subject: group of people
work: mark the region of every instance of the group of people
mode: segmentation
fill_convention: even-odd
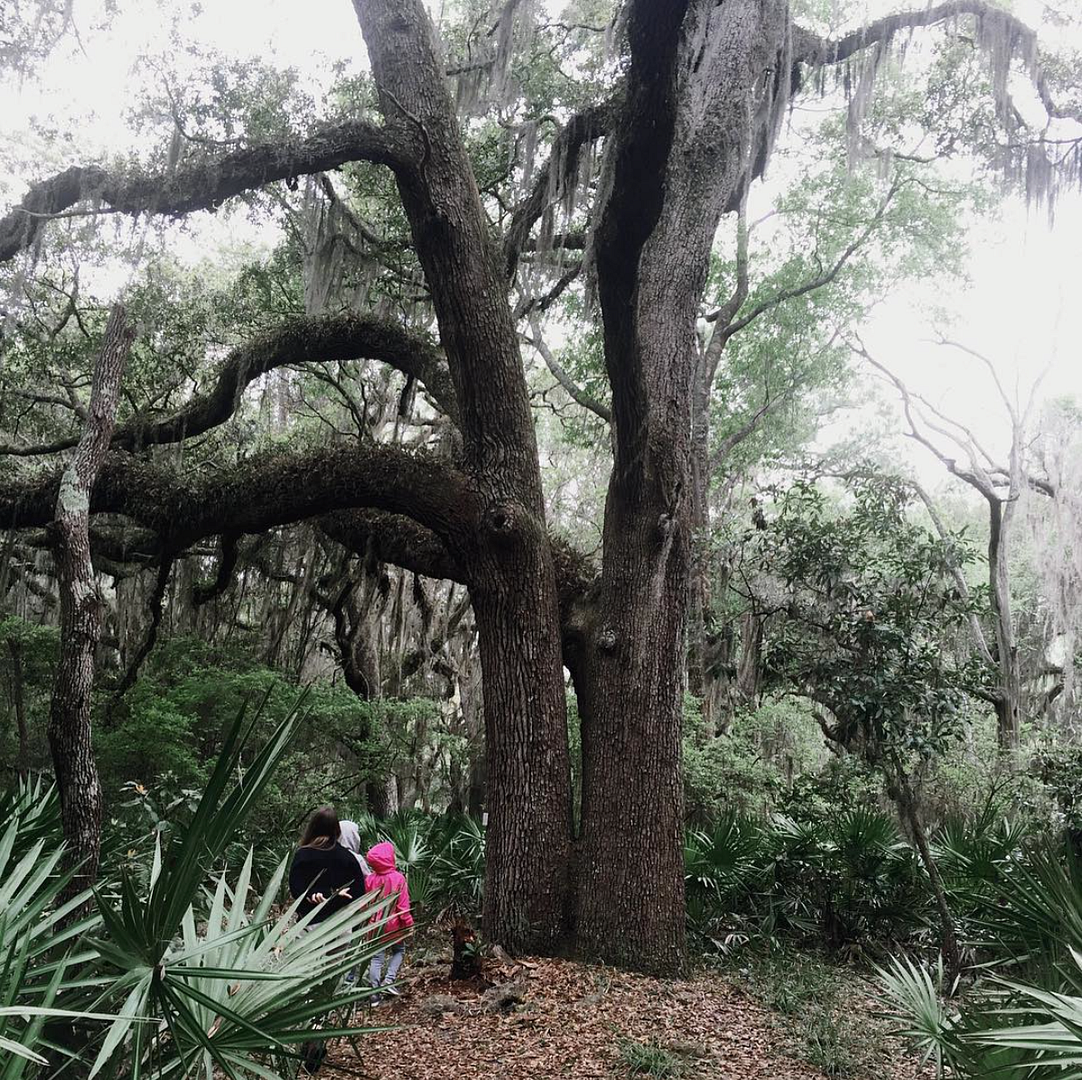
[[[314,812],[306,824],[289,873],[289,887],[294,900],[299,900],[298,917],[311,916],[311,923],[320,922],[373,891],[390,902],[375,917],[382,946],[369,963],[369,984],[377,991],[371,1002],[378,1005],[383,994],[397,996],[399,992],[395,982],[405,954],[404,938],[413,925],[407,881],[396,865],[396,854],[392,842],[377,843],[362,856],[358,826],[353,821],[340,821],[333,806],[324,806]]]

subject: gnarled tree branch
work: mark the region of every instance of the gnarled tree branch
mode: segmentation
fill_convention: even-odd
[[[111,452],[103,464],[90,497],[90,512],[123,514],[157,534],[164,550],[181,551],[199,540],[224,533],[257,533],[347,507],[372,507],[411,517],[450,542],[469,535],[473,502],[464,477],[450,463],[428,454],[385,445],[323,447],[303,454],[261,454],[218,474],[194,478],[178,475],[173,469],[117,451]],[[8,480],[0,485],[0,528],[30,528],[43,526],[50,520],[60,481],[56,473],[42,477]]]
[[[295,142],[256,145],[179,168],[175,173],[122,175],[98,166],[75,166],[32,186],[21,203],[0,219],[0,263],[33,245],[44,223],[83,202],[92,201],[114,212],[135,215],[146,213],[178,216],[205,209],[213,210],[229,198],[273,182],[333,169],[352,161],[365,160],[394,166],[409,158],[409,144],[396,140],[389,131],[365,121],[343,121]]]

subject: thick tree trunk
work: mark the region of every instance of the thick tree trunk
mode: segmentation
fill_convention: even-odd
[[[73,895],[95,881],[100,847],[102,810],[101,791],[92,744],[91,711],[95,650],[100,636],[102,605],[90,557],[89,528],[89,494],[106,452],[113,429],[121,381],[133,337],[122,306],[116,305],[111,314],[94,374],[90,405],[83,435],[61,480],[53,532],[54,551],[60,596],[60,654],[52,698],[48,733],[61,804],[68,865],[79,866],[68,894]]]
[[[570,836],[569,766],[556,583],[545,521],[539,462],[530,403],[500,255],[487,221],[447,88],[433,28],[421,0],[354,0],[387,125],[414,147],[414,158],[394,165],[400,196],[431,294],[455,390],[473,511],[473,528],[452,540],[457,553],[470,568],[470,592],[478,633],[483,675],[489,809],[484,924],[485,936],[512,949],[552,949],[561,942],[566,930]]]
[[[384,820],[390,816],[398,810],[398,801],[397,784],[395,777],[391,775],[370,782],[368,789],[368,809],[377,819]]]
[[[684,964],[685,934],[683,856],[683,799],[681,769],[681,705],[689,545],[686,524],[675,522],[660,530],[657,508],[610,494],[605,541],[605,585],[590,651],[589,674],[580,689],[583,763],[577,935],[582,949],[643,970],[676,971]]]
[[[539,551],[526,549],[519,568],[497,576],[491,589],[476,585],[470,590],[479,637],[484,692],[487,826],[484,924],[486,937],[503,943],[510,949],[555,950],[565,942],[569,921],[568,868],[571,833],[570,775],[563,680],[550,675],[562,671],[558,623],[546,605],[552,567]]]
[[[597,624],[585,664],[592,674],[583,722],[583,821],[577,930],[584,947],[646,969],[671,970],[684,964],[684,890],[682,853],[681,698],[691,545],[691,463],[692,385],[698,352],[695,328],[716,227],[724,210],[733,203],[750,170],[752,145],[765,131],[774,108],[769,70],[778,68],[788,28],[787,6],[758,0],[634,0],[628,5],[627,30],[631,56],[623,114],[608,149],[611,190],[596,232],[597,281],[605,332],[605,360],[612,388],[615,459],[606,508],[602,581]]]

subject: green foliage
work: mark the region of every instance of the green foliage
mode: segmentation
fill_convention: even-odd
[[[1062,814],[1065,826],[1074,834],[1082,836],[1082,745],[1064,742],[1041,747],[1034,756],[1033,770],[1048,790]]]
[[[877,969],[881,995],[891,1017],[898,1025],[895,1033],[905,1038],[920,1055],[923,1062],[934,1062],[937,1078],[943,1076],[944,1065],[951,1055],[951,1048],[956,1044],[955,1023],[944,1001],[942,959],[933,975],[927,969],[904,957],[894,957],[886,967]]]
[[[1075,1075],[1065,1066],[1078,1061],[1082,1046],[1082,978],[1078,945],[1082,931],[1082,882],[1077,860],[1069,845],[1064,849],[1043,838],[1034,844],[1012,847],[1017,835],[1002,841],[1000,851],[1012,846],[1010,853],[986,860],[984,903],[971,918],[984,959],[976,982],[959,1004],[947,1004],[942,969],[930,972],[911,960],[896,957],[878,973],[883,999],[900,1030],[937,1067],[937,1074],[975,1078],[996,1075]],[[954,893],[954,902],[964,909],[968,896],[965,891]],[[984,836],[969,846],[986,852],[990,842]],[[967,865],[982,861],[967,856]],[[1008,969],[1013,978],[1001,977]],[[937,843],[947,849],[942,836]]]
[[[1035,1018],[1036,1023],[1012,1023],[1000,1028],[986,1028],[971,1033],[974,1043],[997,1050],[1014,1050],[1018,1059],[1010,1065],[1016,1074],[1037,1077],[1048,1075],[1060,1077],[1079,1077],[1078,1064],[1082,1055],[1082,996],[1050,992],[1040,987],[1004,981],[1003,985],[1021,1000],[1009,1009],[1001,1010],[1001,1017],[1016,1022],[1019,1015]],[[1071,954],[1076,970],[1074,982],[1082,985],[1082,955],[1072,949]]]
[[[98,726],[96,741],[103,786],[117,823],[130,836],[141,825],[147,834],[169,828],[170,818],[190,792],[201,789],[242,702],[254,697],[264,701],[256,723],[263,738],[292,711],[297,693],[295,684],[280,672],[256,662],[242,649],[223,650],[188,637],[166,641],[150,658],[143,673],[116,710],[111,711]],[[304,745],[289,749],[283,768],[273,775],[247,828],[262,849],[283,850],[310,809],[328,800],[328,789],[355,790],[372,777],[382,777],[394,751],[384,721],[398,706],[363,702],[345,686],[317,682],[308,689],[303,719]],[[418,700],[405,708],[415,711],[432,707]],[[248,845],[241,836],[236,854],[241,858]],[[351,759],[343,759],[341,747],[349,748]]]
[[[969,693],[981,688],[985,672],[954,656],[949,644],[975,608],[958,594],[952,573],[972,556],[965,536],[955,536],[945,543],[911,520],[906,512],[912,496],[904,484],[887,477],[867,477],[849,482],[851,501],[842,511],[832,508],[818,486],[802,480],[778,495],[772,521],[755,539],[755,562],[764,579],[763,589],[784,597],[787,617],[770,620],[764,661],[771,676],[825,704],[838,720],[832,732],[837,742],[862,754],[868,762],[897,777],[944,751],[960,733],[962,709]]]
[[[849,1076],[855,1069],[854,1050],[854,1037],[844,1019],[837,1013],[821,1008],[814,1010],[804,1023],[802,1033],[804,1042],[803,1055],[808,1062],[829,1077]]]
[[[364,812],[355,815],[363,850],[387,840],[395,845],[397,866],[408,878],[412,904],[424,918],[437,918],[452,912],[475,917],[481,910],[485,870],[485,836],[482,826],[475,820],[463,815],[437,816],[414,810],[399,811],[383,822]]]
[[[70,1017],[59,1005],[58,998],[71,983],[81,956],[81,938],[101,925],[98,915],[75,916],[90,896],[84,892],[65,901],[60,899],[72,880],[73,871],[60,868],[64,849],[60,842],[56,795],[51,789],[23,784],[0,799],[0,958],[0,1074],[2,1080],[20,1080],[33,1062],[41,1064],[50,1047],[45,1031],[49,1016]]]
[[[706,728],[696,701],[689,696],[684,703],[683,754],[686,815],[691,822],[711,821],[731,809],[753,816],[765,817],[783,801],[792,777],[813,773],[825,755],[819,730],[805,701],[790,698],[764,701],[758,708],[737,711],[722,736]]]
[[[51,762],[45,735],[58,649],[58,632],[55,627],[34,624],[12,614],[0,620],[0,678],[7,690],[0,721],[0,759],[32,771],[42,770]],[[21,740],[17,722],[16,685],[21,687],[23,715],[27,737],[27,760],[21,761]]]
[[[796,940],[824,942],[833,948],[874,948],[881,942],[910,936],[924,930],[928,915],[928,890],[912,850],[902,839],[892,817],[877,808],[832,809],[821,818],[798,821],[780,814],[766,823],[732,814],[723,816],[711,831],[690,830],[685,841],[685,870],[687,886],[689,925],[704,945],[724,951],[745,940],[787,936]]]
[[[220,754],[188,819],[157,837],[145,881],[126,873],[98,888],[94,913],[67,921],[92,898],[89,893],[61,901],[72,874],[59,870],[62,851],[55,829],[55,795],[27,785],[2,802],[5,818],[0,836],[0,943],[7,958],[0,971],[0,1045],[10,1052],[0,1068],[4,1080],[22,1077],[28,1064],[44,1056],[78,1056],[90,1076],[290,1076],[302,1042],[360,1033],[348,1018],[369,989],[339,989],[340,976],[367,961],[379,942],[365,930],[380,918],[388,901],[375,897],[313,925],[310,916],[293,924],[297,903],[273,915],[287,862],[280,863],[263,895],[252,897],[253,861],[251,852],[236,875],[215,870],[275,771],[282,766],[299,720],[295,706],[273,729],[261,749],[251,746],[252,733],[261,727],[259,710],[238,716],[224,735]],[[51,1037],[45,1023],[52,1018],[73,1024],[62,1046]],[[336,1013],[341,1018],[313,1031],[311,1021]]]

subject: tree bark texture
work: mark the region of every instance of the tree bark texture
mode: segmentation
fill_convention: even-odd
[[[604,325],[605,358],[613,395],[615,459],[607,497],[601,591],[584,668],[582,837],[577,922],[580,943],[588,950],[647,969],[673,970],[685,963],[681,741],[684,641],[691,549],[691,379],[697,353],[695,326],[716,227],[748,176],[752,149],[764,136],[773,101],[769,72],[779,67],[788,27],[786,5],[745,0],[719,5],[702,0],[642,3],[629,7],[628,34],[631,56],[625,106],[608,151],[612,185],[597,234],[597,280]]]
[[[96,880],[100,847],[102,808],[101,791],[92,744],[91,711],[95,651],[101,632],[102,605],[91,561],[89,534],[90,493],[108,447],[114,424],[121,382],[133,338],[123,306],[113,307],[94,373],[90,405],[82,437],[61,478],[53,527],[54,551],[60,598],[60,652],[51,704],[48,735],[60,797],[68,864],[78,868],[69,891],[72,896]]]
[[[420,0],[353,0],[366,42],[387,127],[416,148],[409,162],[394,166],[400,195],[432,297],[455,392],[464,444],[466,482],[476,510],[476,527],[455,546],[470,568],[470,591],[478,632],[484,684],[489,818],[484,923],[485,935],[511,949],[556,947],[565,936],[568,905],[567,865],[570,846],[569,765],[556,582],[546,529],[539,462],[528,393],[506,286],[504,261],[490,231],[445,81],[431,23]]]

